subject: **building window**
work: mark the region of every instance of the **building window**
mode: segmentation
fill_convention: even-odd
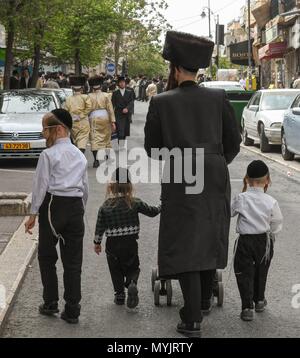
[[[285,0],[284,3],[285,11],[287,12],[293,10],[296,6],[296,0]]]
[[[279,16],[279,0],[271,0],[271,19],[275,18],[278,14]]]

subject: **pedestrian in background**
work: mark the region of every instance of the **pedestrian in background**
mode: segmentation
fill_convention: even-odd
[[[32,88],[32,77],[30,75],[29,68],[28,70],[27,68],[23,70],[22,73],[20,81],[20,89],[25,89]]]
[[[152,97],[156,95],[157,95],[157,84],[158,82],[156,78],[153,78],[151,83],[148,86],[146,90],[146,94],[147,100],[151,100]]]
[[[163,76],[160,76],[156,86],[157,86],[157,94],[163,93],[164,91],[164,87]]]
[[[107,199],[99,209],[95,233],[94,246],[94,251],[99,255],[102,250],[101,244],[103,235],[106,234],[106,246],[105,251],[115,293],[114,302],[118,305],[124,305],[125,301],[125,288],[128,288],[127,297],[127,307],[134,308],[138,305],[139,301],[137,284],[140,272],[140,263],[138,253],[138,242],[140,229],[139,218],[139,213],[153,218],[160,213],[160,207],[149,206],[140,199],[133,197],[133,188],[128,170],[124,168],[118,168],[113,175],[111,183],[108,184],[107,191]]]
[[[20,87],[20,79],[18,70],[13,70],[12,76],[10,78],[10,89],[19,89]]]
[[[257,312],[263,312],[267,304],[265,293],[268,271],[272,260],[275,237],[282,229],[282,215],[277,201],[266,193],[271,182],[269,170],[267,166],[263,161],[258,160],[251,162],[247,169],[247,173],[244,179],[244,184],[243,193],[239,194],[232,202],[232,216],[238,215],[237,225],[236,229],[239,237],[235,245],[234,264],[234,268],[238,287],[242,303],[241,319],[245,321],[252,321],[254,317],[253,308]]]
[[[300,89],[300,72],[298,72],[297,79],[295,79],[295,81],[293,83],[293,88],[296,89]]]
[[[70,133],[73,125],[71,115],[63,109],[57,109],[43,116],[43,134],[46,140],[47,148],[40,155],[34,179],[32,193],[31,216],[25,224],[25,232],[31,234],[38,215],[39,230],[38,257],[43,287],[43,295],[44,303],[39,306],[39,312],[44,315],[49,316],[59,312],[58,305],[59,298],[58,291],[58,281],[56,271],[56,264],[58,257],[56,247],[59,241],[61,257],[64,271],[64,292],[65,308],[61,315],[62,319],[69,323],[78,323],[78,318],[80,314],[81,288],[81,275],[84,229],[84,222],[83,218],[88,196],[87,161],[85,157],[70,141]]]
[[[70,76],[69,79],[70,84],[74,92],[72,96],[67,97],[65,105],[65,109],[68,110],[71,115],[73,120],[72,137],[74,144],[84,153],[86,149],[87,145],[89,141],[90,132],[90,128],[88,116],[92,109],[92,105],[91,100],[87,95],[82,93],[86,82],[85,76]]]

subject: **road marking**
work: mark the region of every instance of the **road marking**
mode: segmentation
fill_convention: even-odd
[[[247,147],[243,145],[241,145],[242,148],[250,152],[254,153],[272,161],[284,166],[295,171],[300,172],[300,168],[297,168],[282,161],[278,159],[273,158],[261,152],[251,148]]]
[[[33,173],[31,174],[35,173],[35,171],[23,170],[7,169],[0,169],[0,173],[2,171],[7,172],[11,172],[26,173]]]

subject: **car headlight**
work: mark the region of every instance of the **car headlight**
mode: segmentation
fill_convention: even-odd
[[[276,129],[281,129],[282,125],[282,123],[273,123],[271,126],[271,128]]]

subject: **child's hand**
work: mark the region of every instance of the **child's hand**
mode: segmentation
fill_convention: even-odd
[[[101,253],[102,249],[101,244],[95,244],[94,246],[94,250],[97,255],[99,255]]]

